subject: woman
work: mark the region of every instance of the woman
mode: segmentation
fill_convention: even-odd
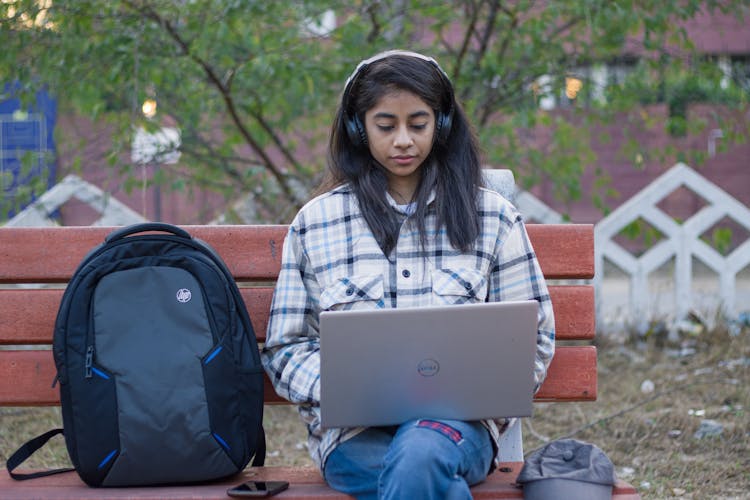
[[[433,59],[414,52],[388,51],[361,62],[348,79],[332,129],[329,147],[329,166],[332,188],[305,205],[292,222],[284,246],[282,267],[274,297],[263,356],[264,364],[278,394],[297,404],[308,429],[310,454],[332,487],[360,498],[472,498],[468,486],[483,481],[497,459],[499,435],[509,426],[508,420],[475,422],[418,420],[391,427],[322,429],[319,424],[319,353],[318,314],[324,310],[409,307],[472,302],[534,299],[540,303],[535,370],[536,390],[541,385],[554,352],[554,323],[548,291],[519,213],[505,198],[481,187],[481,171],[477,141],[446,74]]]

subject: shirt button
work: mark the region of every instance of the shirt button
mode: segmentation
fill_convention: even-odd
[[[410,271],[408,269],[404,269],[402,272],[402,276],[405,278],[409,278],[410,276]]]
[[[352,287],[350,287],[346,289],[346,295],[352,295],[354,292],[354,288]]]
[[[464,285],[465,289],[470,290],[471,290],[472,287],[471,283],[465,283]]]

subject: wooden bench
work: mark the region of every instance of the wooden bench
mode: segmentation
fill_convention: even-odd
[[[0,232],[0,345],[4,346],[0,353],[0,405],[14,407],[59,405],[59,391],[51,387],[55,372],[51,351],[22,349],[23,345],[46,346],[50,345],[54,321],[65,283],[85,254],[114,228],[90,227],[23,228],[1,227]],[[317,469],[310,467],[262,467],[246,469],[244,473],[225,482],[196,486],[110,489],[93,489],[85,486],[74,472],[21,482],[13,481],[5,470],[0,475],[0,497],[9,498],[224,498],[227,487],[245,479],[288,480],[292,486],[278,498],[344,498],[324,484]],[[536,397],[536,401],[594,401],[597,396],[597,354],[595,346],[589,345],[595,334],[594,292],[591,285],[563,284],[553,281],[550,287],[555,313],[558,347],[546,381]],[[277,275],[286,226],[186,226],[189,233],[210,243],[223,257],[242,289],[260,343],[264,340],[274,281]],[[593,227],[589,225],[530,225],[528,230],[545,275],[550,280],[591,279],[594,273]],[[522,491],[513,483],[523,463],[515,459],[472,490],[475,498],[522,498]],[[614,491],[617,499],[635,499],[640,497],[631,486],[619,481]],[[267,380],[265,397],[267,404],[283,404]],[[10,287],[10,285],[53,284],[46,287]],[[18,436],[18,446],[33,436]],[[15,450],[2,450],[7,455]]]

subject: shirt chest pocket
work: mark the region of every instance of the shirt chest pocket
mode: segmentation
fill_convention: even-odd
[[[432,284],[432,299],[434,304],[457,304],[475,302],[485,302],[487,295],[487,278],[480,272],[474,269],[460,268],[456,269],[436,269],[431,272]]]
[[[354,275],[340,278],[322,290],[320,301],[321,310],[340,310],[384,308],[384,287],[382,275]]]

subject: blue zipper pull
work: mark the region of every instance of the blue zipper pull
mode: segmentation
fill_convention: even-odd
[[[94,347],[90,345],[87,348],[85,360],[85,378],[93,378],[93,373],[92,369],[93,361]]]

